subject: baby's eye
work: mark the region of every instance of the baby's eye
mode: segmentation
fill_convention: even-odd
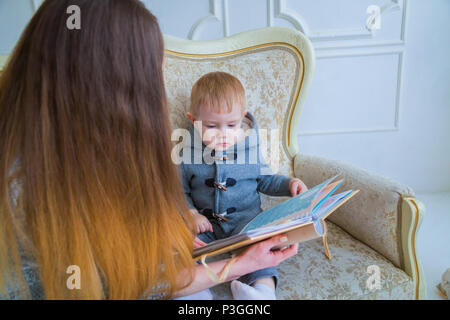
[[[228,127],[232,128],[236,126],[236,124],[229,124]]]
[[[214,125],[206,125],[207,128],[213,128],[216,126]]]

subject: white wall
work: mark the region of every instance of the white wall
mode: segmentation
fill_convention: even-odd
[[[313,0],[142,0],[158,18],[163,32],[183,38],[203,40],[215,39],[247,30],[267,26],[284,26],[298,29],[308,35],[313,42],[317,57],[316,72],[300,123],[299,140],[301,152],[343,160],[390,177],[409,185],[418,192],[450,191],[450,45],[449,41],[450,23],[450,1],[446,0]],[[38,0],[0,0],[0,54],[10,52]],[[365,27],[368,16],[366,10],[369,5],[377,5],[381,8],[391,7],[381,15],[381,29],[371,33]]]

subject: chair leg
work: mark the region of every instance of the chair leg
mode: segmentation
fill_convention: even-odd
[[[323,230],[323,244],[325,253],[328,259],[331,259],[331,255],[328,247],[327,238],[327,225],[325,220],[322,220]]]
[[[330,254],[327,242],[327,236],[328,235],[324,234],[323,239],[323,244],[325,252],[326,255],[328,259],[331,259],[331,254]]]

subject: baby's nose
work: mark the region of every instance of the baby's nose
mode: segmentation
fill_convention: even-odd
[[[221,129],[217,131],[219,132],[217,133],[219,137],[225,137],[227,134],[227,128],[219,128]]]

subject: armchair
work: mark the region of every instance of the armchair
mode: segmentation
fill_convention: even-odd
[[[280,281],[277,295],[279,299],[425,299],[425,277],[416,250],[416,238],[425,210],[410,188],[394,181],[343,162],[300,153],[298,149],[297,135],[300,116],[314,71],[315,61],[314,50],[309,40],[300,32],[288,28],[272,27],[253,30],[217,40],[205,41],[191,41],[165,35],[166,52],[164,70],[171,120],[173,128],[187,128],[189,123],[185,116],[189,103],[190,90],[195,81],[202,75],[208,72],[219,70],[231,73],[240,79],[246,90],[247,109],[257,118],[259,128],[279,130],[280,143],[272,143],[270,155],[265,155],[267,163],[276,164],[278,173],[298,177],[309,186],[313,186],[338,173],[345,179],[342,190],[359,189],[360,193],[342,206],[328,218],[328,245],[332,258],[328,259],[324,253],[321,239],[311,240],[300,244],[298,255],[287,260],[279,266]],[[231,299],[229,284],[221,284],[212,289],[215,299]],[[286,199],[262,195],[262,207],[266,209]],[[374,286],[371,281],[376,274],[372,270],[379,271],[379,284]]]

